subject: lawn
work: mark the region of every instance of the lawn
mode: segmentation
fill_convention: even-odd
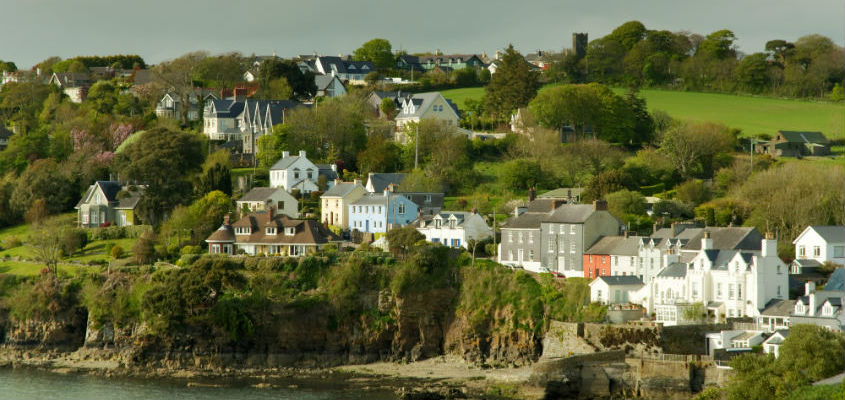
[[[15,261],[8,261],[0,260],[0,274],[4,274],[24,276],[32,276],[39,275],[46,266],[42,263]],[[70,264],[59,264],[59,274],[69,274],[74,275],[84,270],[89,270],[96,267],[74,265]]]
[[[792,130],[821,131],[830,139],[845,139],[845,105],[832,103],[754,96],[660,90],[643,90],[639,93],[646,101],[650,111],[661,110],[675,118],[696,121],[717,121],[732,127],[741,129],[744,136],[762,133],[773,134],[778,130]],[[481,98],[484,93],[484,87],[446,90],[441,93],[462,108],[467,98]],[[556,86],[556,84],[545,85],[541,90]],[[624,93],[626,89],[613,89],[618,93]]]

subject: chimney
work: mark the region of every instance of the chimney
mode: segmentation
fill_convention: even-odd
[[[335,163],[331,163],[331,170],[335,172],[337,172],[337,164]]]
[[[607,202],[603,200],[596,200],[594,201],[593,202],[593,209],[596,211],[604,210],[605,212],[607,209]]]
[[[664,265],[667,266],[673,263],[679,262],[679,255],[675,253],[674,249],[669,249],[665,255],[663,257],[664,261]]]
[[[390,194],[390,190],[388,185],[387,187],[384,188],[383,193],[384,196],[388,196]]]
[[[478,212],[477,208],[473,207],[475,208],[472,208],[471,213],[473,214],[477,214]]]
[[[764,237],[762,241],[761,252],[762,257],[766,258],[769,257],[777,257],[777,240],[774,239],[774,235],[770,232],[767,232]]]
[[[275,206],[270,206],[267,210],[267,221],[269,222],[273,220],[275,216]]]
[[[356,177],[353,181],[353,182],[356,186],[361,184],[361,180],[357,178]]]
[[[809,310],[808,315],[811,316],[815,316],[816,308],[816,295],[815,293],[811,293],[806,296],[809,298]]]
[[[532,186],[529,190],[529,201],[534,201],[536,198],[536,191],[534,187]]]
[[[812,294],[815,290],[815,282],[811,281],[809,281],[805,283],[805,296],[811,296]]]
[[[224,215],[223,224],[225,226],[229,226],[230,224],[230,217],[231,215],[232,214],[228,213]]]
[[[703,235],[701,249],[704,250],[712,249],[713,247],[713,241],[711,237],[711,233],[710,232],[705,230]]]
[[[286,158],[290,156],[290,155],[289,151],[283,151],[282,154],[282,158]]]
[[[299,157],[306,158],[306,151],[304,150],[300,150],[299,153]]]
[[[337,178],[335,179],[334,180],[335,185],[337,185],[343,183],[342,180],[343,179]]]

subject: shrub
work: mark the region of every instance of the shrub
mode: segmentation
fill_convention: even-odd
[[[65,255],[69,256],[73,255],[76,251],[84,248],[88,241],[87,233],[82,229],[67,229],[62,236],[62,249]]]
[[[122,258],[124,254],[124,251],[121,246],[117,245],[115,245],[110,249],[109,253],[113,258],[118,259]]]
[[[149,232],[142,235],[133,247],[133,253],[137,264],[149,264],[156,260],[156,251],[155,247],[156,241],[155,233]]]
[[[202,254],[202,250],[201,246],[191,245],[186,245],[179,251],[180,255],[185,255]]]
[[[16,236],[10,236],[10,237],[6,239],[4,244],[7,249],[15,248],[21,246],[22,244],[21,240]]]

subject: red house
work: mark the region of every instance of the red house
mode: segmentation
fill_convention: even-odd
[[[611,257],[607,254],[588,254],[586,253],[583,255],[584,277],[592,279],[601,276],[611,276]]]

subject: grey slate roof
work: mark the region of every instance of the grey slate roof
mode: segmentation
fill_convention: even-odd
[[[255,187],[248,192],[237,201],[247,202],[264,201],[271,196],[278,190],[284,190],[279,188],[261,187]]]
[[[317,90],[325,90],[337,77],[330,75],[314,75],[314,79]]]
[[[815,131],[778,131],[788,142],[805,143],[814,143],[825,144],[829,143],[828,139],[821,132]]]
[[[688,268],[686,264],[680,263],[671,263],[666,267],[658,273],[658,277],[665,277],[682,278],[686,276]]]
[[[811,228],[817,232],[823,239],[829,243],[840,243],[845,242],[845,226],[839,225],[841,226],[811,226]]]
[[[631,275],[626,276],[601,276],[597,278],[602,280],[609,285],[643,285],[642,281],[639,277]]]
[[[792,300],[773,299],[767,303],[764,309],[761,313],[761,315],[768,316],[778,316],[785,317],[790,316],[794,309],[796,301]]]
[[[326,176],[327,182],[331,182],[339,178],[339,177],[336,171],[332,169],[332,164],[315,164],[318,169],[318,176]]]
[[[408,174],[402,173],[373,173],[368,176],[368,181],[367,186],[370,186],[371,181],[374,192],[383,192],[386,187],[391,184],[400,185],[407,175]]]
[[[629,237],[619,236],[604,236],[583,254],[613,255],[626,256],[634,256],[638,255],[639,245],[642,237],[634,236]]]
[[[826,284],[824,288],[825,291],[845,291],[845,267],[840,267],[835,270],[831,275]]]
[[[749,227],[709,227],[701,229],[685,229],[678,237],[688,233],[694,235],[681,250],[696,251],[701,249],[701,241],[705,231],[710,232],[713,243],[713,248],[723,250],[761,250],[762,235],[755,228]]]
[[[593,214],[594,210],[593,205],[585,205],[565,204],[560,206],[545,219],[544,222],[559,223],[583,223]]]
[[[343,183],[338,183],[328,190],[322,195],[325,197],[341,197],[345,196],[355,189],[356,186],[360,187],[360,184],[357,184],[349,182],[341,182]]]

